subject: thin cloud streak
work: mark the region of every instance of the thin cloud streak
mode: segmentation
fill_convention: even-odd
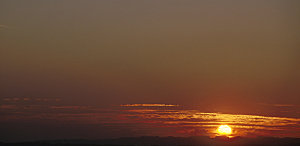
[[[0,29],[9,29],[10,27],[6,25],[0,25]]]
[[[119,106],[124,106],[127,107],[125,106],[132,107],[168,107],[175,106],[179,106],[179,105],[165,104],[126,104],[122,105]]]

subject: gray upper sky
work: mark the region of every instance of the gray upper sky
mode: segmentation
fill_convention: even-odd
[[[25,1],[5,0],[0,0],[0,97],[26,97],[61,98],[63,102],[70,104],[83,104],[100,106],[115,104],[138,103],[164,103],[194,105],[212,105],[222,110],[222,106],[229,107],[243,105],[249,102],[256,103],[279,104],[300,104],[299,92],[300,80],[299,73],[300,0],[255,0],[243,1],[239,0],[219,1],[215,0],[199,1],[179,1],[111,0],[104,1],[88,0],[53,0],[49,1],[29,0]],[[253,110],[249,107],[246,111]]]

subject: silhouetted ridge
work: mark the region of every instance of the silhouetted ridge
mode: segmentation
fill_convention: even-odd
[[[94,140],[56,140],[34,141],[30,142],[8,143],[0,143],[2,145],[15,145],[19,146],[23,145],[50,146],[66,146],[71,145],[69,146],[87,145],[94,146],[92,145],[105,146],[190,146],[223,145],[253,146],[262,145],[267,146],[265,145],[280,146],[295,146],[300,145],[300,138],[286,138],[264,137],[251,138],[237,137],[232,138],[224,137],[219,137],[211,138],[202,136],[192,137],[166,137],[146,136],[141,137],[127,137],[114,139]]]

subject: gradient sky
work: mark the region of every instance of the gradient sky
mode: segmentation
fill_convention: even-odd
[[[253,0],[243,1],[237,0],[219,1],[215,0],[199,1],[184,1],[168,0],[164,1],[128,0],[108,0],[104,1],[88,0],[51,0],[46,1],[32,0],[23,1],[5,0],[0,0],[0,87],[1,109],[13,106],[47,106],[51,105],[68,106],[92,106],[104,108],[122,104],[145,103],[161,103],[191,106],[207,112],[215,112],[300,118],[300,52],[299,48],[300,44],[300,0]]]

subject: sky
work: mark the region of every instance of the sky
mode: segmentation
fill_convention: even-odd
[[[150,132],[146,130],[142,132],[131,126],[140,124],[145,128],[145,120],[129,121],[124,118],[107,121],[102,116],[103,112],[122,117],[122,113],[128,115],[132,114],[127,107],[119,105],[144,104],[155,104],[178,105],[174,111],[179,111],[189,115],[197,115],[201,113],[262,116],[270,118],[290,118],[299,125],[300,111],[300,54],[299,47],[300,29],[300,2],[296,0],[231,0],[225,1],[211,0],[195,1],[189,0],[185,1],[169,0],[164,1],[128,0],[105,0],[101,1],[87,0],[49,0],[45,1],[33,0],[24,1],[0,0],[0,116],[0,127],[5,128],[8,134],[0,136],[4,140],[17,140],[63,138],[100,138],[106,134],[89,133],[91,129],[101,129],[105,132],[119,127],[119,131],[111,132],[111,137],[131,135],[169,135],[159,128]],[[299,137],[299,128],[296,123],[288,125],[298,130],[279,129],[279,134],[273,136],[282,136],[282,132],[293,137]],[[83,135],[72,135],[70,131],[72,126],[82,130]],[[51,129],[65,129],[60,138],[51,133]],[[92,113],[96,114],[97,126],[87,125],[93,117]],[[200,127],[198,133],[210,135],[214,132]],[[80,126],[72,124],[69,127],[65,124],[71,122],[68,117],[72,117]],[[60,117],[55,115],[65,114],[65,110],[73,116]],[[256,135],[264,135],[268,132],[252,132]],[[119,120],[124,121],[125,125],[115,124]],[[21,130],[23,134],[19,136],[13,134]],[[36,129],[28,133],[26,127]],[[87,120],[82,114],[89,114]],[[172,129],[178,132],[188,130]],[[125,133],[129,129],[136,132]],[[137,118],[144,118],[137,114]]]

